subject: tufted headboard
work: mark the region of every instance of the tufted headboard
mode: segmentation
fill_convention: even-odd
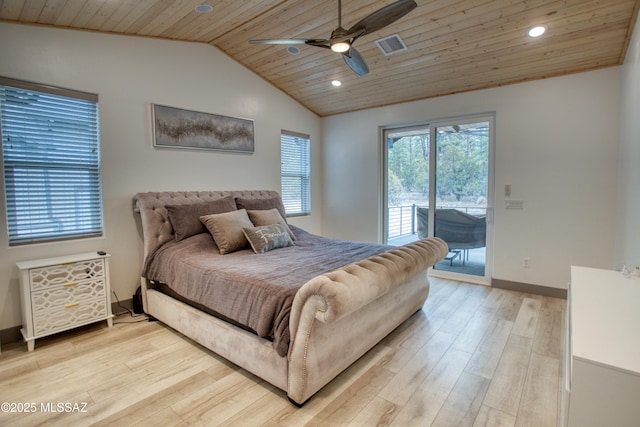
[[[230,195],[246,199],[268,199],[281,196],[277,191],[267,190],[241,190],[239,191],[211,191],[155,192],[137,193],[133,199],[133,211],[140,213],[144,244],[144,259],[161,245],[174,238],[173,229],[165,205],[183,205],[216,200]]]

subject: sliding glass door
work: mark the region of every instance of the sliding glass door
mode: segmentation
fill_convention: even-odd
[[[433,122],[426,125],[385,129],[383,133],[384,145],[384,228],[383,233],[388,244],[399,245],[422,238],[436,236],[446,241],[449,246],[447,258],[433,267],[439,276],[482,283],[490,283],[491,229],[493,190],[492,184],[493,116],[481,116],[470,118]]]

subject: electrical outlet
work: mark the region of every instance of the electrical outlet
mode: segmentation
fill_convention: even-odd
[[[530,268],[531,263],[531,259],[528,257],[524,257],[522,263],[523,268]]]

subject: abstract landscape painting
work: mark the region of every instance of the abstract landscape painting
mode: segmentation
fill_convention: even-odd
[[[221,150],[250,153],[254,153],[254,132],[252,120],[236,118],[152,104],[152,109],[154,133],[154,145],[158,147]]]

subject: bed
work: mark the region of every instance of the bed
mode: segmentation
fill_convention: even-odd
[[[283,390],[294,404],[301,405],[409,317],[421,308],[429,293],[427,270],[447,255],[447,245],[440,239],[424,239],[399,247],[332,239],[314,235],[287,223],[279,194],[274,191],[202,191],[198,192],[157,192],[139,193],[133,198],[134,210],[139,213],[143,240],[143,270],[141,276],[143,311],[221,356]],[[244,246],[233,247],[237,240],[229,235],[242,224]]]

